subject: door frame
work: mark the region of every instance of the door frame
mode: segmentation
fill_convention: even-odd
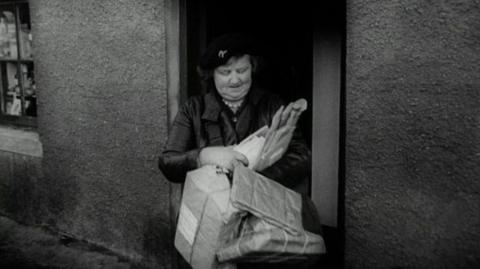
[[[312,119],[312,144],[311,198],[316,206],[323,225],[334,230],[333,240],[338,241],[335,249],[341,252],[344,226],[343,220],[344,166],[345,116],[345,8],[345,1],[331,1],[323,1],[321,6],[315,11],[313,32]],[[189,54],[197,54],[206,47],[206,31],[198,31],[194,33],[188,27],[189,22],[199,25],[205,25],[206,10],[197,3],[201,1],[173,0],[166,0],[166,40],[168,115],[170,125],[180,105],[185,101],[194,82],[189,83],[189,75],[196,71],[188,63]],[[181,193],[179,184],[170,184],[170,207],[171,223],[175,224],[180,202]],[[194,15],[190,5],[197,9]]]

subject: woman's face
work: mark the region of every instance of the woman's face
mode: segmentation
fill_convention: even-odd
[[[249,55],[244,55],[240,57],[231,57],[226,64],[217,67],[214,71],[214,82],[217,90],[223,99],[233,102],[243,100],[249,91],[252,83],[252,67]]]

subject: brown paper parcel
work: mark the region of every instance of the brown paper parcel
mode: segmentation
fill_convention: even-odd
[[[213,166],[206,166],[187,173],[183,192],[174,243],[176,248],[186,261],[194,268],[206,269],[215,268],[231,268],[236,266],[231,264],[218,264],[216,257],[217,244],[219,234],[223,226],[223,220],[224,214],[227,210],[230,192],[230,184],[226,175],[220,172]]]
[[[302,231],[293,235],[281,228],[276,227],[265,221],[253,215],[245,216],[241,224],[240,234],[235,238],[228,241],[217,252],[217,257],[220,262],[231,262],[254,263],[264,262],[271,263],[311,263],[318,259],[320,254],[325,253],[325,245],[322,237],[307,231]],[[240,219],[236,220],[237,226]]]
[[[310,261],[319,257],[319,254],[325,253],[325,245],[322,236],[306,231],[302,223],[302,199],[301,195],[245,167],[239,166],[235,168],[230,200],[233,206],[242,211],[248,211],[249,215],[236,214],[237,218],[232,218],[228,224],[229,230],[223,230],[221,237],[226,241],[218,251],[217,254],[219,261],[240,262],[299,262]]]
[[[231,205],[239,210],[247,211],[258,217],[267,221],[278,227],[282,228],[293,234],[303,231],[302,218],[302,198],[300,194],[243,166],[239,165],[235,167],[233,175],[233,181],[231,193]]]

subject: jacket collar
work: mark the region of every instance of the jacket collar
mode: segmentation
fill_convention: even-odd
[[[208,92],[208,93],[204,95],[204,100],[205,108],[202,114],[202,119],[207,120],[214,121],[218,121],[219,116],[222,109],[222,105],[218,102],[221,102],[220,98],[214,88]],[[246,101],[256,106],[265,92],[255,87],[252,87],[246,98]]]

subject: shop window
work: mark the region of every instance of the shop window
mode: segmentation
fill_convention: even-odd
[[[35,82],[34,77],[34,68],[32,48],[32,41],[31,26],[28,1],[4,1],[0,3],[0,123],[9,123],[17,125],[35,126],[37,113],[37,99]]]

